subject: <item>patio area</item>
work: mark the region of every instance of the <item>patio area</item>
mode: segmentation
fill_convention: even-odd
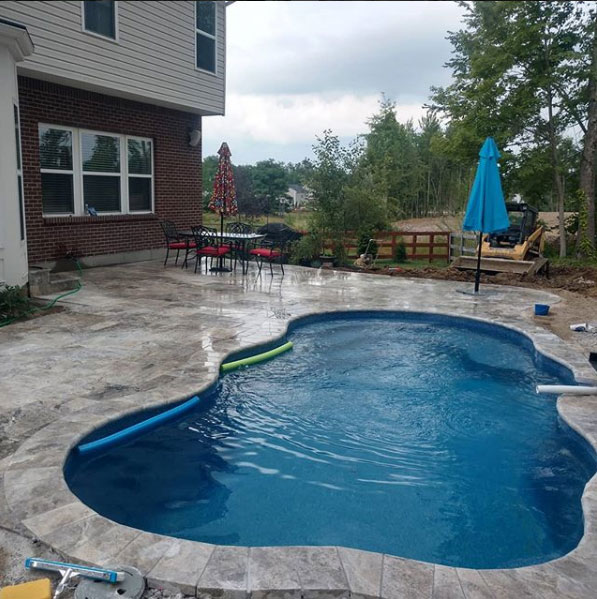
[[[527,333],[541,351],[571,366],[579,381],[597,382],[597,375],[581,351],[543,328],[531,314],[534,303],[558,304],[558,296],[531,289],[485,286],[481,298],[461,293],[471,285],[464,283],[388,277],[286,266],[286,275],[264,273],[214,273],[198,275],[154,261],[84,271],[82,291],[61,301],[64,310],[0,329],[0,472],[3,487],[0,493],[0,572],[7,572],[7,583],[25,578],[22,562],[27,555],[76,559],[99,564],[128,563],[141,569],[153,586],[169,586],[199,597],[420,597],[473,599],[487,597],[593,598],[597,577],[593,565],[597,556],[597,483],[594,477],[584,491],[585,535],[577,549],[561,559],[541,565],[509,570],[473,570],[439,566],[373,553],[333,547],[297,548],[250,548],[216,546],[168,538],[118,525],[92,512],[70,493],[62,477],[62,464],[69,448],[88,431],[125,413],[186,398],[209,386],[217,376],[220,363],[231,352],[282,336],[290,320],[307,314],[339,310],[405,310],[446,313],[490,320]],[[597,448],[597,397],[565,397],[558,404],[561,415]]]

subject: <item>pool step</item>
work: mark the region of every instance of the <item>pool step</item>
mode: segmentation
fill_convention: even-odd
[[[80,277],[75,272],[66,272],[54,273],[48,268],[34,268],[29,270],[29,288],[31,297],[37,297],[55,294],[64,291],[75,289],[80,285]]]

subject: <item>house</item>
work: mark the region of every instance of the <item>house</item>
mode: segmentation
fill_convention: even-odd
[[[29,265],[45,265],[72,253],[91,265],[146,259],[160,253],[163,243],[159,220],[164,218],[185,226],[201,223],[202,176],[201,135],[203,116],[225,114],[225,68],[226,1],[159,1],[151,2],[95,0],[42,2],[21,0],[0,2],[0,265],[0,283],[25,285]]]
[[[311,199],[311,191],[308,189],[298,184],[290,184],[287,194],[291,199],[291,204],[293,209],[297,209],[306,207],[306,206]]]

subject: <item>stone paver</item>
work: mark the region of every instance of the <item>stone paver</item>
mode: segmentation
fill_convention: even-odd
[[[408,599],[431,599],[433,590],[434,568],[432,564],[424,563],[411,560],[384,555],[383,565],[381,595],[388,598],[392,597]]]
[[[338,551],[346,575],[351,597],[361,599],[366,599],[379,597],[381,592],[382,568],[383,554],[340,547]]]
[[[466,599],[458,576],[457,570],[454,568],[438,565],[436,565],[434,570],[433,589],[432,595],[434,599]]]
[[[173,539],[162,557],[147,575],[147,581],[150,586],[162,588],[172,586],[170,581],[176,581],[175,588],[188,595],[195,595],[198,582],[209,560],[214,549],[213,545],[177,539]]]
[[[61,473],[68,450],[94,428],[128,413],[185,399],[208,388],[217,376],[220,363],[230,353],[282,337],[291,321],[306,315],[336,310],[402,310],[449,314],[499,323],[525,334],[542,353],[571,366],[578,381],[596,383],[597,377],[583,355],[539,325],[532,315],[533,303],[557,304],[559,297],[537,290],[484,286],[481,297],[463,294],[470,284],[377,276],[289,267],[286,276],[263,274],[198,275],[152,262],[85,271],[83,291],[64,300],[65,311],[0,329],[0,524],[15,530],[27,530],[67,558],[104,565],[125,561],[142,569],[151,585],[182,590],[200,597],[292,599],[300,597],[483,599],[537,597],[594,598],[597,581],[594,565],[597,560],[597,477],[590,481],[583,496],[585,534],[579,546],[567,556],[546,564],[519,569],[482,571],[447,567],[351,549],[331,547],[250,548],[214,546],[142,532],[107,520],[81,504],[68,488]],[[562,417],[597,448],[597,397],[562,397],[557,404]]]
[[[256,599],[272,599],[276,598],[293,599],[301,599],[301,585],[299,575],[294,562],[294,547],[255,547],[250,549],[249,562],[249,582],[248,586],[251,590],[251,598]]]
[[[216,546],[197,584],[197,598],[202,599],[207,599],[215,595],[228,599],[245,599],[248,595],[249,548],[242,547]]]

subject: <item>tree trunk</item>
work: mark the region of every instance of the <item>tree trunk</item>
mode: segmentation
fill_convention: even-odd
[[[592,250],[595,250],[595,160],[597,149],[597,16],[593,16],[592,29],[593,27],[591,69],[589,76],[589,96],[587,129],[585,134],[580,167],[580,188],[583,193],[586,202],[588,221],[586,233]]]
[[[567,252],[566,243],[565,217],[564,210],[564,188],[560,171],[557,142],[558,142],[555,130],[553,110],[553,94],[550,86],[547,90],[548,100],[548,128],[550,152],[553,176],[553,183],[556,193],[558,202],[559,222],[560,250],[559,254],[561,258],[566,257]]]

